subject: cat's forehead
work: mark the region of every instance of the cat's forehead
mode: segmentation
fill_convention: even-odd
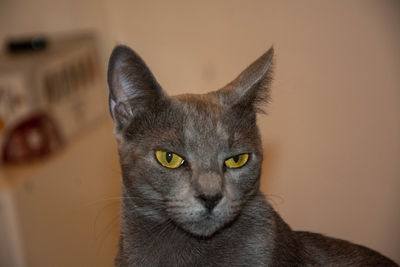
[[[214,95],[210,94],[181,94],[183,95],[172,96],[186,113],[194,113],[196,112],[200,115],[210,113],[216,113],[214,112],[220,113],[223,109],[219,100]]]
[[[215,128],[222,123],[225,111],[224,107],[219,101],[216,97],[210,94],[187,94],[174,97],[177,102],[178,107],[184,115],[185,119],[185,123],[187,127],[191,126],[200,130],[208,128],[210,130]]]
[[[208,143],[212,145],[213,141],[220,142],[224,139],[228,139],[229,137],[227,125],[225,125],[224,118],[225,109],[223,105],[221,105],[217,98],[209,94],[187,94],[174,97],[179,108],[184,115],[184,136],[187,141],[194,140],[200,141],[206,139],[207,139]]]

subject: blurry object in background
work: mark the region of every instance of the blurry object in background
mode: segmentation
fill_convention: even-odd
[[[61,143],[60,135],[54,123],[50,117],[45,114],[38,114],[24,120],[17,126],[12,129],[4,139],[3,152],[2,158],[4,162],[21,162],[47,155],[58,147]]]
[[[114,176],[109,164],[118,160],[109,152],[115,150],[110,131],[105,119],[106,109],[102,103],[106,103],[105,75],[99,64],[98,44],[94,34],[76,34],[48,36],[46,48],[30,52],[9,52],[8,47],[0,57],[0,164],[4,163],[0,168],[0,266],[14,267],[59,266],[111,266],[117,248],[118,226],[118,205],[103,211],[103,202],[97,206],[89,204],[111,196],[120,195],[118,179],[109,179]],[[95,223],[105,233],[98,238],[97,233],[92,231]],[[63,150],[52,154],[53,151],[60,150],[62,145]]]
[[[98,63],[99,57],[96,46],[96,40],[93,34],[76,34],[52,39],[47,47],[47,41],[43,38],[30,45],[41,47],[42,51],[38,53],[10,53],[0,56],[0,147],[3,152],[2,162],[19,162],[36,158],[45,155],[54,150],[61,144],[61,140],[67,141],[84,127],[104,113],[102,106],[97,103],[103,102],[103,85]],[[27,41],[19,44],[15,43],[13,47],[20,51],[29,46]],[[36,114],[42,114],[38,118]]]
[[[7,45],[7,49],[9,53],[33,52],[40,51],[46,49],[48,42],[46,38],[41,36],[33,36],[35,37],[26,38],[12,39],[8,40]]]

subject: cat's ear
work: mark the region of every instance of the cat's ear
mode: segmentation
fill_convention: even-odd
[[[235,79],[223,88],[215,92],[222,103],[229,106],[243,110],[254,112],[263,112],[261,104],[269,100],[269,87],[272,79],[274,50],[272,46],[271,48],[249,66]]]
[[[163,91],[151,72],[142,59],[132,50],[126,46],[120,45],[115,47],[110,57],[108,69],[109,101],[109,107],[111,115],[118,129],[122,129],[135,115],[142,111],[147,109],[155,104],[158,99],[163,96]]]

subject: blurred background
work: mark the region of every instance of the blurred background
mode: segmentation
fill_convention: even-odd
[[[259,117],[265,156],[262,177],[262,189],[273,206],[294,229],[314,231],[359,243],[372,248],[400,263],[400,1],[381,0],[231,1],[58,0],[0,0],[0,142],[1,154],[0,177],[0,266],[111,266],[116,252],[119,232],[120,174],[112,123],[108,115],[107,90],[105,75],[108,57],[116,44],[128,44],[143,57],[165,90],[172,95],[188,92],[201,93],[222,87],[273,44],[276,51],[275,79],[272,88],[272,101],[267,109],[269,114]]]

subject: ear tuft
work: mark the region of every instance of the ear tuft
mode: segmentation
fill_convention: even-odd
[[[109,59],[108,73],[109,97],[109,107],[111,115],[117,126],[120,129],[126,126],[129,121],[139,112],[148,108],[163,95],[162,89],[145,63],[135,52],[128,47],[120,44],[119,46],[115,47]]]
[[[215,92],[221,103],[233,107],[237,107],[243,110],[259,113],[264,113],[261,105],[270,100],[269,88],[272,80],[273,68],[273,60],[274,50],[272,46],[271,48],[249,66],[234,80],[223,88]]]

